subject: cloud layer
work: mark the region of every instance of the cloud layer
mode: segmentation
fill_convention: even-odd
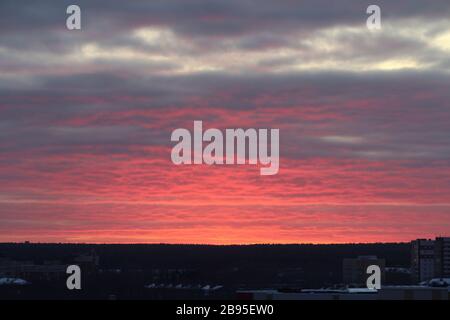
[[[450,233],[450,26],[448,1],[378,1],[382,11],[382,30],[374,32],[366,29],[366,1],[340,1],[338,6],[327,1],[162,1],[117,2],[79,1],[82,12],[82,31],[67,31],[65,25],[67,1],[0,1],[0,241],[167,242],[217,243],[395,241]],[[192,129],[193,120],[202,120],[206,128],[280,128],[281,167],[278,176],[260,177],[258,168],[250,166],[174,166],[170,160],[170,132],[181,127]]]

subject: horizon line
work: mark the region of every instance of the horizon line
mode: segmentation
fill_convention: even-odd
[[[324,243],[302,242],[294,243],[235,243],[225,244],[203,243],[170,243],[166,242],[152,243],[145,243],[141,242],[131,243],[125,243],[115,242],[111,243],[97,242],[34,242],[30,241],[14,242],[0,242],[0,245],[8,244],[25,245],[37,244],[38,245],[156,245],[179,246],[281,246],[304,245],[315,245],[319,246],[334,245],[359,245],[382,244],[408,244],[413,241],[418,239],[414,239],[409,241],[391,242],[354,242],[334,243],[330,242]],[[417,238],[420,239],[429,239],[427,238]]]

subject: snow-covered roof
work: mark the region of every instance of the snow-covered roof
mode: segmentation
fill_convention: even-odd
[[[0,285],[25,285],[29,284],[29,282],[23,279],[17,278],[8,278],[4,277],[6,278],[0,278]]]

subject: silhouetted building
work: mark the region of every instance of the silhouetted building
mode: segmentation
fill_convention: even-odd
[[[44,264],[36,264],[32,261],[19,261],[8,259],[0,259],[0,276],[13,277],[17,277],[27,279],[54,280],[65,276],[66,265],[62,264],[58,261],[45,261]]]
[[[384,283],[385,277],[385,259],[380,259],[375,256],[368,255],[370,256],[359,256],[356,258],[347,258],[343,260],[343,280],[345,284],[352,285],[366,285],[367,278],[370,276],[367,274],[367,270],[368,266],[372,265],[376,265],[380,267],[381,273],[381,282]]]
[[[435,241],[435,245],[434,247],[435,251],[434,268],[434,273],[435,277],[442,278],[450,278],[450,237],[437,237]]]
[[[83,272],[91,273],[96,272],[99,264],[99,258],[95,251],[92,251],[88,254],[82,254],[77,256],[71,261],[64,262],[59,260],[44,260],[43,263],[38,264],[33,261],[20,261],[7,258],[0,258],[0,276],[7,277],[17,277],[29,280],[37,280],[35,279],[44,280],[55,280],[67,277],[66,272],[67,266],[71,264],[79,265]]]
[[[428,281],[434,277],[435,253],[435,242],[430,239],[418,239],[411,242],[411,272],[413,281],[416,282]]]
[[[296,292],[281,292],[275,289],[257,290],[238,290],[236,294],[237,300],[449,300],[449,292],[447,288],[443,287],[417,286],[383,286],[380,290],[375,290],[364,288],[327,289],[303,289]]]
[[[88,254],[81,254],[74,258],[74,264],[79,265],[82,271],[86,272],[91,273],[96,271],[99,265],[99,257],[95,250],[90,250],[92,251]]]

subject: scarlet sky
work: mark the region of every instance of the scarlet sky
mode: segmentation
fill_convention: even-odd
[[[377,1],[382,11],[382,30],[370,32],[366,27],[366,8],[372,1],[313,1],[177,0],[117,1],[64,1],[0,1],[0,241],[135,243],[322,243],[408,241],[415,238],[450,235],[450,2],[446,0],[427,2],[420,0]],[[171,132],[177,128],[193,129],[193,120],[202,120],[204,128],[280,128],[280,169],[277,175],[261,176],[257,167],[238,165],[222,166],[193,165],[175,166],[171,161]],[[76,2],[82,9],[82,31],[68,31],[65,26],[66,7]]]

